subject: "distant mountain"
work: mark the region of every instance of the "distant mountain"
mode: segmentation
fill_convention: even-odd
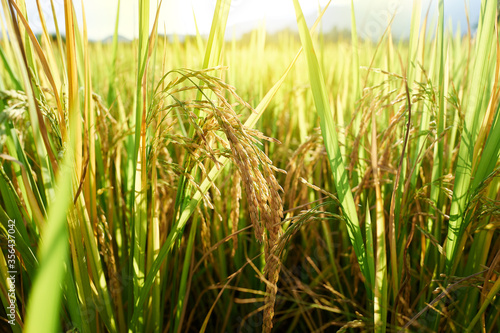
[[[411,10],[410,6],[403,7],[399,9],[390,7],[390,2],[384,3],[375,2],[370,5],[356,7],[356,21],[358,34],[360,38],[365,39],[378,40],[384,32],[395,11],[398,11],[392,23],[391,30],[393,37],[405,39],[409,37],[411,20]],[[350,5],[339,5],[335,6],[331,6],[325,13],[322,19],[322,28],[325,33],[335,30],[339,31],[350,30],[351,26],[351,10]],[[450,20],[453,24],[453,30],[460,28],[461,33],[467,33],[467,20],[463,6],[447,6],[445,9],[446,25],[449,26]],[[296,21],[292,19],[282,20],[266,21],[265,25],[267,32],[272,33],[288,29],[292,31],[298,31]],[[248,21],[228,26],[226,38],[230,39],[234,35],[238,38],[258,26],[259,22]],[[477,18],[479,15],[479,7],[475,6],[470,9],[470,17],[475,19],[470,22],[473,31],[477,25]],[[316,11],[311,13],[305,13],[305,17],[309,26],[312,26],[318,15]],[[430,10],[428,22],[429,27],[437,22],[437,14],[435,9]],[[427,8],[423,8],[422,19],[422,23],[424,18],[425,12]]]
[[[119,35],[118,36],[118,42],[128,43],[132,41],[131,40],[123,36]],[[108,43],[112,43],[113,41],[113,36],[109,36],[105,38],[100,41],[105,44]]]

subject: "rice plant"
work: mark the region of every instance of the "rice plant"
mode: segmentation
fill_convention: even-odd
[[[52,21],[36,3],[43,33],[35,35],[25,0],[2,0],[0,55],[0,217],[1,224],[0,287],[2,331],[25,332],[371,332],[495,332],[499,331],[500,211],[500,59],[496,1],[483,0],[477,30],[464,35],[445,27],[443,0],[432,2],[439,14],[435,24],[420,1],[414,1],[410,37],[399,41],[392,36],[390,22],[379,41],[360,38],[356,27],[355,2],[351,2],[351,35],[334,39],[317,29],[328,6],[320,9],[315,25],[307,26],[299,0],[293,1],[299,35],[286,31],[275,37],[260,27],[241,40],[227,39],[226,28],[232,1],[217,0],[209,37],[168,38],[159,32],[160,3],[140,0],[137,5],[138,38],[130,42],[119,42],[117,13],[113,43],[88,41],[85,7],[77,14],[72,0],[64,0],[64,14],[57,16],[52,2]],[[51,36],[48,22],[55,21],[56,33]]]

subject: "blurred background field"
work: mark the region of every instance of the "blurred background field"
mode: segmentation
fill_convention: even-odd
[[[210,31],[186,36],[164,33],[155,2],[141,1],[136,5],[136,39],[120,38],[121,11],[108,14],[115,25],[113,39],[88,41],[91,24],[79,3],[52,1],[53,11],[24,1],[3,0],[0,81],[0,212],[3,254],[0,259],[2,326],[6,331],[49,332],[322,332],[414,332],[496,332],[499,328],[499,201],[500,107],[497,2],[490,0],[472,1],[464,12],[470,14],[469,25],[453,21],[454,7],[447,1],[415,1],[408,7],[407,31],[377,18],[377,38],[367,34],[368,19],[360,29],[356,8],[365,2],[342,2],[350,26],[327,29],[332,11],[301,12],[312,5],[293,0],[295,27],[270,33],[263,24],[231,38],[231,0],[215,1]],[[16,326],[9,322],[8,222],[16,220]],[[61,31],[47,27],[55,12]]]

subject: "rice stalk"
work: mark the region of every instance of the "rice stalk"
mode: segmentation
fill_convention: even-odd
[[[493,42],[493,34],[496,10],[493,1],[483,1],[481,9],[481,18],[478,33],[478,40],[475,52],[475,61],[472,76],[471,88],[465,116],[464,129],[461,136],[461,143],[458,155],[457,164],[455,171],[455,182],[450,211],[450,217],[446,247],[446,270],[447,274],[452,274],[455,269],[457,261],[455,259],[461,243],[461,239],[467,223],[464,219],[469,199],[470,187],[473,175],[474,143],[477,137],[479,131],[480,121],[484,115],[485,111],[482,107],[482,102],[489,94],[483,97],[482,91],[486,89],[488,80],[487,79],[488,71],[491,60],[491,46]]]
[[[362,238],[355,206],[348,181],[338,143],[337,134],[332,117],[325,89],[324,80],[315,55],[312,43],[307,26],[298,1],[294,0],[294,2],[301,39],[306,53],[309,71],[311,86],[317,110],[321,120],[322,133],[328,154],[338,198],[341,203],[346,219],[350,238],[355,250],[358,261],[364,276],[366,280],[367,286],[373,286],[372,265],[366,262],[366,254],[364,242]],[[371,291],[371,287],[367,288]]]

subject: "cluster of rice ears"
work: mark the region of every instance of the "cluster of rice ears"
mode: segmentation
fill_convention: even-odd
[[[316,31],[326,8],[320,9],[317,22],[309,30],[298,0],[294,1],[300,40],[288,33],[270,37],[263,26],[239,41],[223,39],[232,1],[217,0],[209,37],[163,38],[159,21],[161,2],[138,1],[139,38],[129,43],[118,42],[118,13],[113,41],[108,44],[88,41],[84,11],[77,13],[71,0],[64,0],[64,17],[56,17],[55,3],[50,1],[56,34],[50,35],[40,0],[36,2],[39,18],[28,17],[25,0],[2,0],[0,52],[0,218],[1,225],[0,282],[2,328],[16,332],[166,332],[206,332],[453,331],[497,332],[499,328],[500,254],[499,222],[500,94],[500,51],[495,0],[483,0],[477,32],[463,36],[444,26],[444,0],[434,2],[439,14],[435,28],[420,2],[414,0],[410,39],[397,43],[391,36],[390,23],[378,43],[358,37],[353,0],[351,37],[328,41],[328,34]],[[15,221],[16,260],[15,299],[15,325],[8,324],[12,267],[7,264],[10,221]],[[39,20],[42,33],[35,36],[29,21]],[[64,19],[64,32],[57,29]]]

